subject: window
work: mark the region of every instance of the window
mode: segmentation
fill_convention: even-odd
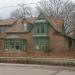
[[[24,31],[27,31],[27,23],[24,23]]]
[[[43,25],[41,25],[41,33],[45,33],[45,26]]]
[[[45,26],[43,25],[37,25],[37,33],[44,33],[45,31]]]
[[[40,34],[40,26],[38,24],[36,29],[38,30],[36,30],[38,34],[39,32]]]
[[[34,32],[36,34],[47,34],[48,32],[48,25],[43,23],[42,23],[35,25]]]
[[[7,50],[12,50],[10,51],[17,50],[26,50],[26,40],[22,40],[12,39],[5,39],[4,42],[4,49]]]
[[[39,50],[43,50],[48,49],[48,37],[37,37],[35,38],[34,39],[34,49]]]
[[[75,40],[72,40],[72,48],[75,49]]]
[[[69,40],[69,48],[75,49],[75,40]]]
[[[72,40],[68,39],[68,45],[70,49],[72,45]]]
[[[7,31],[5,30],[9,27],[5,26],[0,26],[0,32],[2,32]]]

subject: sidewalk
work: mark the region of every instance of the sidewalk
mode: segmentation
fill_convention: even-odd
[[[8,64],[4,63],[0,63],[0,75],[75,75],[75,68],[73,67],[68,67],[60,66],[62,67],[58,66],[54,66],[44,65],[39,65],[25,64],[12,64],[6,63]]]

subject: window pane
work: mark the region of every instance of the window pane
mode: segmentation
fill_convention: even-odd
[[[45,32],[44,27],[44,25],[41,25],[41,33],[44,33]]]
[[[48,45],[48,37],[38,37],[34,38],[34,49],[38,50],[42,50],[47,49]]]
[[[27,23],[25,23],[24,26],[24,31],[27,31]]]
[[[41,26],[37,25],[37,33],[40,33],[40,27]]]
[[[4,49],[7,50],[5,49],[12,50],[25,50],[26,49],[26,45],[25,47],[26,44],[26,41],[24,40],[19,40],[11,39],[13,40],[10,39],[6,40],[8,39],[4,40]]]

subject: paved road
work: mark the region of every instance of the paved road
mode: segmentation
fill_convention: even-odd
[[[40,65],[30,65],[24,64],[26,65],[22,64],[8,64],[0,63],[0,75],[75,75],[75,67],[64,67],[54,66]]]

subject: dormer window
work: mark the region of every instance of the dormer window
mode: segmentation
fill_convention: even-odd
[[[24,31],[28,31],[27,24],[28,23],[24,23],[24,27],[23,25],[24,29],[23,27]]]

